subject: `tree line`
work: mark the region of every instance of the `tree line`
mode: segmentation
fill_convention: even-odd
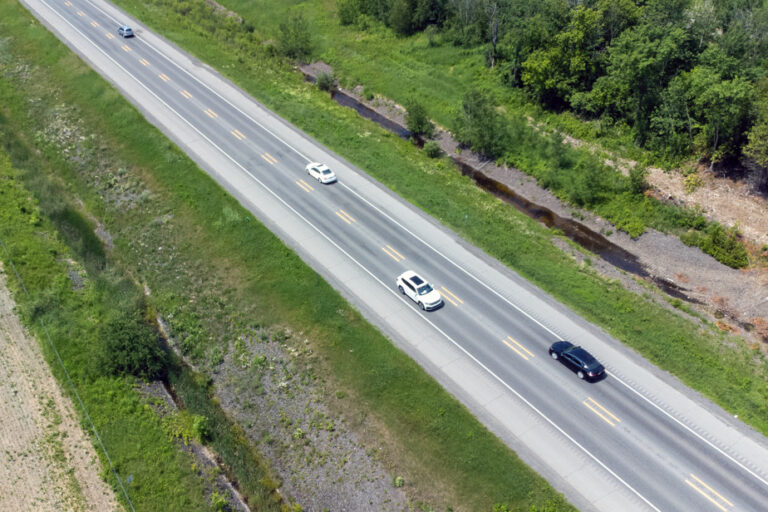
[[[555,111],[570,110],[587,119],[599,120],[606,125],[627,125],[639,145],[671,158],[698,154],[715,161],[747,154],[761,165],[768,166],[768,7],[765,0],[336,0],[341,24],[357,24],[364,29],[375,19],[403,36],[426,30],[458,46],[485,49],[486,65],[495,68],[508,86],[523,89],[542,106]]]

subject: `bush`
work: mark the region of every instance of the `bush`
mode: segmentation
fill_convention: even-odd
[[[309,24],[304,18],[300,11],[291,15],[285,22],[280,24],[278,38],[278,46],[282,54],[290,58],[305,61],[309,59],[312,51],[312,47]]]
[[[342,26],[354,24],[360,14],[360,6],[358,0],[337,0],[337,13],[339,21]]]
[[[629,173],[630,187],[631,193],[639,195],[643,194],[646,188],[646,184],[645,180],[647,173],[646,169],[638,165],[636,165],[630,169]]]
[[[154,330],[136,314],[116,317],[106,323],[101,332],[102,346],[96,357],[101,372],[106,375],[132,375],[148,380],[158,378],[164,375],[168,365],[168,357],[165,351],[160,345],[158,335]]]
[[[733,268],[740,268],[745,267],[749,264],[749,260],[747,252],[744,246],[740,243],[738,231],[736,227],[726,229],[717,222],[712,222],[703,233],[701,232],[692,230],[680,236],[680,238],[686,245],[699,247],[706,253],[712,256],[721,262]]]
[[[318,88],[324,91],[331,91],[335,85],[335,81],[332,74],[323,72],[317,76],[317,81],[316,81]]]
[[[475,151],[491,158],[495,158],[501,155],[509,141],[509,128],[507,120],[497,112],[491,100],[479,91],[474,90],[467,92],[463,99],[460,116],[458,120],[456,130],[457,138],[461,143],[469,146]]]
[[[428,157],[433,158],[438,158],[442,153],[439,143],[435,141],[429,141],[424,144],[423,149]]]
[[[412,133],[417,135],[421,135],[428,138],[432,137],[434,130],[434,126],[428,117],[426,110],[422,104],[414,99],[408,101],[406,108],[406,122],[408,130]]]

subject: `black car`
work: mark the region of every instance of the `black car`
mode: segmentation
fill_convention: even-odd
[[[580,379],[595,380],[602,378],[605,374],[605,368],[586,350],[567,341],[558,341],[551,346],[549,350],[550,356],[554,359],[559,360],[577,374]]]

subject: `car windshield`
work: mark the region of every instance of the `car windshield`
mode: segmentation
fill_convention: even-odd
[[[429,293],[434,290],[433,289],[429,284],[424,284],[417,289],[419,295],[424,295]]]
[[[325,169],[321,171],[323,175],[328,175],[332,174],[332,171],[329,169]]]

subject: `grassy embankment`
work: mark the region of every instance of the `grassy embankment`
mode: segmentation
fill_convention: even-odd
[[[75,377],[122,475],[134,474],[131,498],[147,510],[203,507],[200,487],[184,478],[195,478],[189,461],[173,447],[155,414],[141,406],[128,380],[90,377],[87,370],[101,319],[138,301],[140,283],[150,288],[149,307],[167,318],[184,351],[203,367],[214,366],[235,336],[259,325],[305,333],[332,372],[335,387],[360,417],[376,418],[403,456],[406,481],[448,490],[446,500],[465,509],[487,510],[500,502],[516,510],[572,510],[569,505],[421,369],[354,311],[341,297],[140,116],[120,95],[74,56],[15,2],[2,0],[0,10],[4,60],[0,92],[3,109],[3,144],[15,168],[13,181],[16,199],[31,202],[24,210],[10,204],[2,209],[10,216],[2,233],[33,297],[25,306],[25,319],[36,329],[43,320],[60,344],[65,361]],[[192,413],[206,415],[212,422],[210,443],[231,467],[242,450],[229,452],[216,441],[227,432],[240,430],[227,424],[207,392],[207,378],[171,375],[170,380]],[[87,275],[85,291],[73,291],[62,260],[69,251],[85,263]],[[94,235],[92,217],[100,219],[113,238],[114,248],[108,251]],[[297,91],[323,104],[323,99],[302,85]],[[40,237],[50,217],[58,233]],[[236,471],[242,488],[255,483]],[[314,296],[312,303],[296,304],[295,297]],[[59,237],[67,246],[47,243]]]
[[[77,120],[69,127],[61,113],[78,111],[71,98],[99,98],[96,109],[103,113],[117,105],[138,117],[114,90],[95,75],[15,2],[0,3],[0,55],[0,194],[0,237],[8,251],[0,250],[14,296],[26,324],[35,332],[50,366],[66,393],[73,392],[44,331],[50,334],[136,510],[200,511],[216,508],[215,472],[201,471],[192,455],[183,450],[168,424],[170,417],[160,418],[135,388],[135,378],[104,375],[98,366],[104,324],[112,317],[134,314],[143,302],[143,291],[120,266],[116,266],[93,231],[91,212],[76,203],[86,195],[79,195],[72,157],[87,166],[94,165],[93,153],[110,153],[111,147],[82,145],[73,152],[67,140],[51,138],[56,131],[73,129],[76,139],[82,134]],[[172,365],[168,379],[195,413],[207,416],[210,429],[209,444],[220,454],[251,504],[261,510],[279,510],[281,506],[259,456],[211,398],[207,383],[182,366]],[[127,503],[98,444],[105,477],[128,510]],[[29,295],[23,292],[10,263],[17,269]],[[83,420],[87,432],[91,425]]]
[[[258,30],[249,31],[247,24],[271,27],[271,35],[284,15],[283,5],[275,9],[261,3],[248,4],[253,10],[243,10],[247,25],[240,25],[221,16],[212,16],[202,2],[185,2],[184,15],[163,1],[133,6],[119,0],[119,4],[204,61],[216,63],[219,70],[277,112],[370,173],[387,186],[438,219],[640,353],[660,367],[672,373],[760,431],[768,435],[768,365],[757,347],[746,347],[742,341],[723,342],[728,335],[708,326],[701,328],[624,289],[619,283],[603,280],[587,267],[576,265],[552,244],[550,232],[479,190],[444,161],[430,161],[410,145],[333,103],[329,98],[302,81],[301,77],[268,57]],[[367,55],[371,67],[366,77],[380,76],[379,80],[396,83],[392,77],[408,69],[421,69],[416,63],[397,61],[388,68],[388,54],[383,46],[375,59]],[[352,38],[348,31],[329,22],[316,24],[321,35],[337,30],[340,38]],[[461,83],[448,82],[433,89],[441,94],[460,89]],[[325,11],[312,2],[303,8],[304,15],[313,17]],[[429,67],[413,79],[415,84],[430,77]],[[444,111],[449,113],[454,101],[444,101]],[[466,80],[472,79],[471,69],[462,73]],[[381,91],[397,98],[397,94],[382,87]],[[223,5],[246,7],[226,0]],[[383,55],[383,63],[373,64]],[[412,83],[400,79],[400,85]]]
[[[369,27],[365,31],[338,25],[334,0],[301,1],[301,12],[308,19],[316,49],[314,55],[332,64],[341,83],[349,87],[364,83],[367,96],[377,92],[404,105],[413,97],[423,104],[433,119],[452,130],[456,128],[462,97],[471,89],[482,90],[501,106],[509,123],[510,139],[501,160],[535,177],[539,183],[570,203],[592,210],[632,236],[638,236],[648,227],[679,235],[688,245],[695,245],[725,264],[735,267],[748,266],[749,256],[743,245],[735,239],[735,231],[728,231],[718,224],[710,223],[697,211],[664,204],[654,198],[643,196],[629,178],[603,163],[607,155],[595,155],[585,148],[572,148],[562,144],[559,138],[545,136],[542,130],[558,130],[609,149],[619,156],[659,165],[660,156],[651,154],[636,147],[628,128],[619,126],[606,128],[605,123],[581,121],[569,112],[558,114],[545,111],[527,101],[522,91],[506,86],[497,69],[491,70],[485,67],[485,47],[464,50],[434,36],[432,46],[427,35],[421,34],[408,38],[394,37],[390,31],[369,20]],[[295,2],[224,0],[222,4],[240,14],[266,39],[279,38],[278,28]]]

